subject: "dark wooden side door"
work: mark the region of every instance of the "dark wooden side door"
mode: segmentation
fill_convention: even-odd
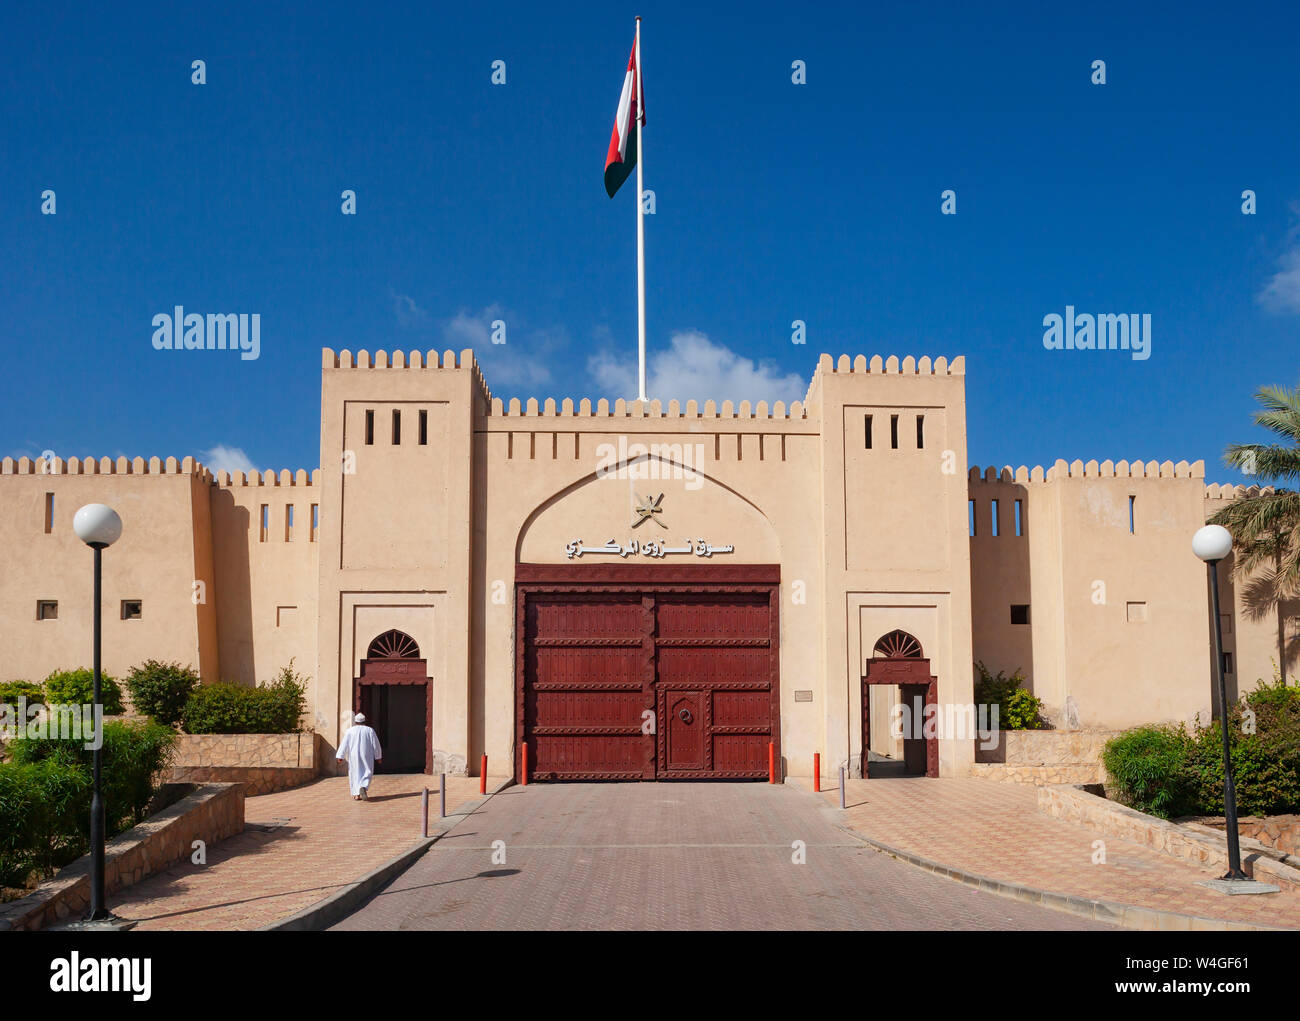
[[[368,725],[374,728],[382,746],[383,758],[379,771],[384,773],[413,772],[431,773],[432,767],[432,690],[426,661],[422,659],[369,658],[362,661],[361,676],[354,680],[354,711],[365,713]]]
[[[927,743],[924,736],[925,721],[925,699],[926,685],[909,684],[900,686],[900,699],[907,708],[907,713],[904,718],[907,722],[903,740],[904,761],[907,774],[915,776],[925,776],[927,771]]]
[[[425,767],[425,714],[426,688],[422,685],[390,685],[383,689],[387,701],[384,732],[380,735],[383,754],[383,771],[387,773],[421,773]]]

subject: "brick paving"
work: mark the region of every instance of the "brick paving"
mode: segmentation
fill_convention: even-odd
[[[1175,859],[1133,842],[1100,833],[1038,812],[1035,788],[974,778],[848,779],[844,822],[855,831],[885,844],[957,868],[999,880],[1062,894],[1210,918],[1232,920],[1258,925],[1300,928],[1300,895],[1288,891],[1266,896],[1223,896],[1195,884],[1219,876],[1223,869],[1208,869]],[[822,797],[839,809],[838,780],[824,781]],[[1105,841],[1106,864],[1092,864],[1095,840]],[[810,791],[811,778],[797,778],[789,782]]]
[[[689,929],[758,930],[803,929],[1106,929],[1089,920],[985,893],[902,863],[866,847],[830,822],[809,795],[783,785],[710,783],[628,783],[624,784],[540,784],[508,788],[462,822],[402,875],[334,929],[345,930],[519,929],[524,930]],[[806,865],[792,864],[796,839],[806,844]],[[494,861],[492,844],[505,843],[505,862]]]
[[[139,929],[187,930],[206,929],[235,930],[258,928],[301,911],[412,847],[420,840],[421,790],[429,786],[431,819],[438,814],[438,777],[418,775],[376,775],[368,802],[352,802],[346,777],[325,778],[303,787],[246,800],[246,832],[209,847],[205,867],[183,862],[109,897],[109,908],[120,917],[137,920]],[[447,812],[479,796],[478,777],[448,777]],[[489,790],[503,778],[489,778]]]

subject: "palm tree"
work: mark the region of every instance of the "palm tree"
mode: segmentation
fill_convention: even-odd
[[[1266,487],[1257,494],[1239,498],[1212,516],[1211,522],[1227,527],[1234,537],[1235,569],[1243,577],[1263,568],[1271,568],[1273,586],[1278,598],[1300,595],[1300,492],[1280,488],[1279,484],[1300,482],[1300,389],[1264,385],[1253,395],[1262,408],[1253,415],[1254,423],[1273,432],[1285,442],[1276,444],[1234,444],[1227,446],[1223,460],[1229,466],[1260,478]]]
[[[1264,386],[1253,395],[1262,408],[1253,415],[1254,423],[1271,431],[1285,442],[1276,444],[1232,444],[1225,449],[1224,462],[1266,482],[1258,492],[1238,498],[1212,516],[1209,522],[1227,527],[1234,539],[1234,570],[1245,582],[1241,593],[1246,613],[1256,619],[1276,617],[1280,676],[1286,677],[1288,662],[1300,656],[1300,634],[1287,641],[1284,603],[1300,596],[1300,493],[1277,485],[1300,481],[1300,388],[1290,390],[1280,386]]]

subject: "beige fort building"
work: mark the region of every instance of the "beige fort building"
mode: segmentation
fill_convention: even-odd
[[[309,677],[309,723],[332,748],[359,708],[378,726],[392,770],[476,772],[485,753],[492,773],[518,773],[526,756],[530,779],[766,779],[770,757],[789,774],[808,775],[818,752],[825,772],[890,756],[918,774],[966,776],[975,760],[976,737],[963,723],[978,660],[995,672],[1021,670],[1056,728],[1114,728],[1207,715],[1212,707],[1211,635],[1204,567],[1189,548],[1194,531],[1244,488],[1204,484],[1203,463],[1109,460],[1031,468],[967,469],[964,359],[820,357],[804,399],[791,404],[519,401],[494,399],[471,353],[323,352],[319,469],[216,476],[193,458],[4,458],[0,486],[2,679],[40,679],[53,669],[90,665],[92,556],[71,530],[77,507],[101,501],[119,512],[125,531],[104,556],[104,669],[118,677],[147,657],[193,664],[206,681],[260,682],[291,661]],[[1300,606],[1250,611],[1226,564],[1221,565],[1225,654],[1230,693],[1271,677]],[[902,741],[891,730],[891,705],[933,704],[939,727]]]

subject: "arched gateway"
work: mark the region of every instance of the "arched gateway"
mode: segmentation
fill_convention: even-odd
[[[861,768],[863,778],[869,778],[870,710],[870,685],[898,685],[900,692],[900,701],[907,709],[904,719],[904,763],[909,774],[938,777],[938,742],[933,730],[934,722],[926,720],[926,708],[937,704],[937,678],[931,674],[930,662],[917,639],[906,632],[896,629],[880,637],[876,643],[862,679],[862,704],[863,708]]]
[[[377,731],[383,750],[382,773],[432,772],[432,690],[426,660],[421,658],[418,644],[409,636],[397,630],[390,630],[378,636],[370,643],[358,677],[354,680],[353,711],[365,713],[368,723]]]
[[[525,521],[516,546],[516,749],[527,746],[529,780],[767,780],[770,748],[780,763],[779,624],[780,553],[775,531],[761,510],[739,491],[693,468],[702,457],[629,450],[628,459],[569,484],[538,505]]]

